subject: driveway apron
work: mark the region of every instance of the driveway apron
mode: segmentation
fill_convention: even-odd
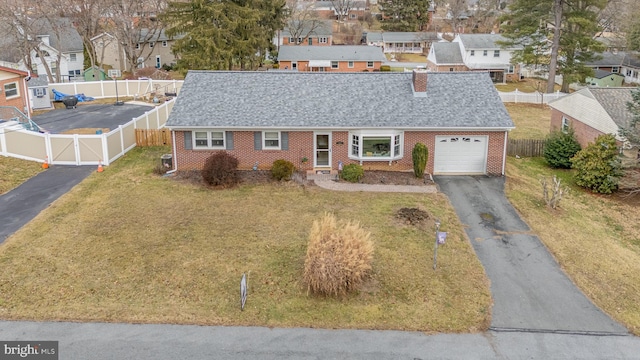
[[[627,334],[627,330],[607,316],[588,299],[569,279],[539,239],[521,219],[504,194],[504,178],[480,176],[436,176],[435,180],[441,191],[447,195],[460,220],[466,227],[466,232],[479,259],[482,263],[491,282],[491,290],[494,302],[491,326],[493,330],[598,334]],[[558,239],[571,234],[557,234]]]
[[[0,244],[7,238],[31,220],[54,201],[88,176],[91,172],[96,170],[94,166],[61,166],[57,165],[51,167],[26,181],[18,187],[5,194],[0,196],[0,237]]]

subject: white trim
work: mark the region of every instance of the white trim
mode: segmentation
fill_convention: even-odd
[[[434,152],[434,163],[433,174],[450,174],[454,173],[461,174],[486,174],[487,170],[489,135],[465,135],[438,135],[435,137]],[[454,143],[458,144],[466,144],[463,151],[454,151],[461,147],[449,145]],[[481,169],[467,168],[467,165],[480,165]],[[482,152],[476,152],[478,149],[475,143],[481,143],[482,148]],[[482,155],[482,164],[477,163],[478,155]]]
[[[505,175],[506,164],[507,152],[508,146],[507,148],[508,140],[508,131],[505,131],[504,133],[503,144],[503,157],[502,166],[501,175]]]
[[[270,130],[268,131],[263,131],[262,134],[262,150],[281,150],[282,145],[281,132],[282,131],[278,131]],[[266,143],[266,133],[277,133],[278,137],[277,142],[278,140],[278,145],[277,147],[273,146],[267,146]],[[272,140],[276,140],[274,139],[269,139]]]
[[[225,131],[217,130],[207,130],[203,129],[199,131],[192,131],[192,150],[222,150],[226,149],[226,135]],[[196,138],[196,133],[206,133],[206,138]],[[205,140],[207,145],[198,145],[196,140]],[[213,133],[221,133],[223,137],[219,138],[217,137],[215,138],[213,137]],[[214,140],[218,141],[222,140],[222,145],[212,145]]]
[[[3,86],[2,93],[3,91],[6,100],[10,100],[12,99],[19,98],[20,96],[20,89],[17,81],[15,82],[5,83]],[[7,96],[7,86],[12,84],[16,86],[15,87],[16,94],[14,95]],[[10,91],[13,91],[15,89],[10,89]]]
[[[331,168],[332,164],[332,132],[328,131],[320,131],[318,132],[314,132],[314,167],[326,167]],[[328,149],[318,149],[317,139],[318,135],[328,135]],[[317,160],[318,156],[317,155],[319,151],[326,151],[328,154],[328,164],[324,165],[319,165]]]
[[[404,148],[404,132],[399,130],[384,131],[384,130],[357,130],[353,131],[349,131],[348,136],[349,141],[348,156],[351,159],[361,161],[391,161],[400,159],[404,156],[403,152]],[[372,137],[389,138],[389,150],[380,150],[381,154],[376,154],[376,152],[372,151],[370,156],[363,156],[364,146],[364,138],[368,137]],[[354,137],[357,137],[358,141],[358,155],[353,155]],[[395,154],[395,140],[396,136],[399,136],[399,153]],[[383,152],[388,152],[389,156],[382,156]]]

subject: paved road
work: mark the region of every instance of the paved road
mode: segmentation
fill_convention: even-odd
[[[495,329],[518,329],[524,331],[541,331],[598,334],[627,334],[627,329],[615,322],[594,305],[567,277],[539,239],[521,219],[504,195],[504,177],[438,176],[434,179],[441,189],[449,198],[460,220],[466,227],[467,234],[491,282],[491,290],[494,302],[491,327]]]
[[[445,334],[427,335],[415,332],[352,330],[295,329],[272,329],[261,327],[209,327],[199,326],[72,323],[0,322],[0,339],[4,341],[45,340],[58,340],[60,359],[152,359],[156,360],[199,359],[418,359],[638,359],[640,352],[640,339],[630,336],[596,336],[565,334],[490,332],[479,334]]]
[[[93,105],[87,104],[78,105],[76,109],[57,109],[32,117],[32,120],[43,129],[52,133],[60,133],[70,129],[87,128],[108,128],[112,130],[151,110],[153,106],[148,106],[134,105],[126,103],[120,106],[116,106],[113,104],[97,104]]]
[[[9,192],[0,196],[0,243],[31,220],[54,201],[88,176],[91,172],[97,169],[93,166],[62,166],[56,165],[51,167],[47,170],[40,173]]]

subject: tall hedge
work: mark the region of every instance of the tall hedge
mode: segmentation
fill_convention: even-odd
[[[575,136],[573,129],[570,128],[567,132],[557,131],[552,132],[547,138],[545,145],[543,154],[545,159],[549,166],[556,168],[572,168],[571,158],[577,154],[581,149],[581,147]]]
[[[412,153],[413,167],[414,173],[417,178],[422,178],[424,175],[424,173],[428,159],[428,149],[425,144],[420,143],[416,143],[413,149]]]
[[[619,152],[614,135],[609,134],[599,136],[594,143],[589,144],[586,148],[577,153],[571,160],[573,167],[576,171],[575,178],[577,185],[587,188],[594,192],[598,193],[609,194],[617,190],[619,180],[623,173],[619,156]]]

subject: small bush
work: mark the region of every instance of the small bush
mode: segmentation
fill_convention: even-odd
[[[344,166],[342,171],[339,176],[344,180],[355,183],[359,181],[364,175],[364,171],[362,167],[358,164],[349,164]]]
[[[165,175],[169,169],[170,168],[168,168],[162,164],[157,164],[155,168],[153,169],[153,173],[157,175]]]
[[[418,179],[424,177],[424,173],[426,166],[428,158],[428,149],[425,144],[420,143],[416,143],[413,149],[412,155],[414,174]]]
[[[209,185],[214,186],[233,186],[239,183],[240,178],[237,170],[238,166],[238,159],[232,155],[224,151],[219,151],[208,157],[201,172],[203,180]]]
[[[370,238],[370,233],[361,228],[357,222],[348,222],[338,223],[334,215],[326,213],[320,221],[314,221],[309,237],[309,242],[306,255],[303,280],[307,285],[309,290],[315,293],[329,295],[343,295],[358,288],[369,274],[372,268],[373,244]]]
[[[294,164],[284,159],[279,159],[281,160],[276,160],[273,164],[271,168],[271,174],[273,178],[279,181],[282,180],[290,180],[291,177],[295,170]]]
[[[587,188],[597,193],[609,194],[618,189],[618,183],[623,174],[620,160],[618,156],[618,149],[614,135],[609,134],[599,136],[594,143],[589,144],[586,148],[577,153],[571,160],[574,169],[576,169],[575,178],[577,185]]]
[[[582,149],[575,136],[573,129],[570,128],[567,133],[560,131],[553,131],[548,137],[546,141],[543,154],[545,159],[549,166],[556,168],[571,168],[571,158]]]
[[[383,72],[387,72],[391,71],[391,66],[389,65],[381,65],[380,67],[380,71]]]

